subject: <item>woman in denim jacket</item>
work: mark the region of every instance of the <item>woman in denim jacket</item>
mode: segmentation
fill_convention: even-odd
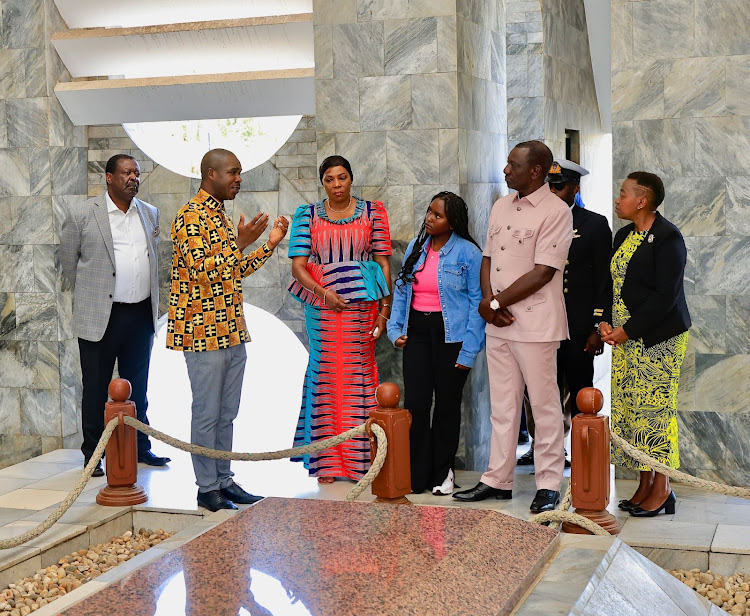
[[[478,306],[482,297],[480,283],[481,250],[468,231],[468,207],[462,198],[450,192],[441,192],[432,199],[419,235],[410,243],[394,289],[392,312],[387,329],[388,336],[395,346],[404,350],[403,371],[405,390],[404,406],[413,414],[410,435],[412,492],[419,493],[432,486],[433,495],[448,495],[453,492],[454,482],[453,466],[459,440],[462,392],[470,369],[485,342],[484,323],[478,312]],[[433,393],[435,403],[430,426]]]

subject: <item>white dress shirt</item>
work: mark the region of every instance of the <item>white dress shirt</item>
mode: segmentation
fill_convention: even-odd
[[[150,296],[150,265],[147,240],[143,224],[136,208],[131,201],[127,212],[123,212],[116,206],[107,192],[106,201],[114,248],[116,277],[113,298],[113,302],[130,303],[137,303],[146,299]]]

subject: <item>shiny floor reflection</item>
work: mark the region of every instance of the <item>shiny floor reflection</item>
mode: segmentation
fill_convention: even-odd
[[[497,512],[437,507],[417,507],[269,498],[147,565],[64,612],[68,616],[120,615],[137,616],[215,615],[220,616],[287,614],[316,616],[342,614],[452,614],[495,615],[515,606],[556,547],[557,535],[553,531]]]

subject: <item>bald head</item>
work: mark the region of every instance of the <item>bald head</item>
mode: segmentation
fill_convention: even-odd
[[[233,152],[223,149],[212,149],[205,154],[201,162],[201,188],[220,201],[233,200],[240,189],[242,179],[240,175],[242,170],[241,163]]]

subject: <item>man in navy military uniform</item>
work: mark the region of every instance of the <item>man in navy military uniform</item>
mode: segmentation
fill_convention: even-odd
[[[563,289],[567,311],[570,339],[561,341],[557,356],[557,377],[562,396],[566,384],[570,395],[571,418],[577,414],[576,397],[581,388],[593,386],[593,358],[603,352],[603,343],[597,329],[599,322],[610,320],[612,303],[612,289],[609,269],[612,235],[609,225],[605,217],[585,209],[576,203],[576,197],[580,192],[580,178],[590,173],[578,164],[564,159],[556,159],[547,177],[551,191],[570,206],[573,216],[574,235],[564,272]],[[518,459],[518,465],[530,465],[534,463],[533,442],[530,450]]]

